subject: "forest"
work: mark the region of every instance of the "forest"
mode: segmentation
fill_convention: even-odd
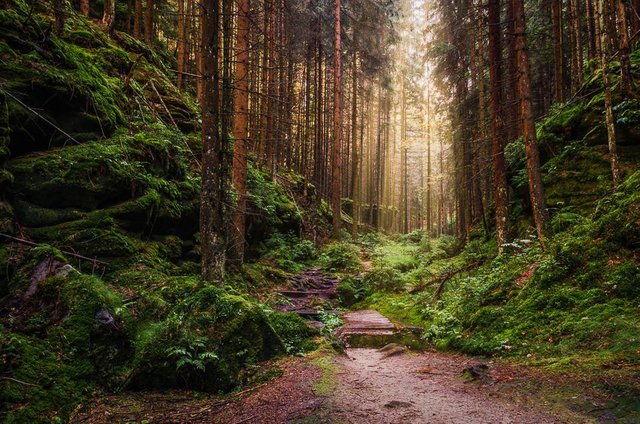
[[[0,421],[8,423],[630,423],[640,422],[640,0],[0,0]]]

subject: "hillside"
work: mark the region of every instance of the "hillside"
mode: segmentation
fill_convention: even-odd
[[[0,0],[0,420],[7,423],[206,422],[237,423],[332,422],[636,422],[640,421],[640,101],[640,48],[624,38],[640,21],[631,14],[633,5],[622,2],[600,30],[598,52],[593,37],[600,18],[579,19],[580,5],[560,3],[559,18],[546,2],[413,1],[322,3],[166,0],[150,2]],[[621,183],[613,184],[611,129],[615,131]],[[540,177],[541,198],[536,197],[534,173]]]
[[[285,274],[267,264],[248,265],[246,273],[231,278],[238,290],[207,287],[199,278],[199,228],[200,162],[199,112],[193,99],[175,88],[166,52],[154,51],[120,31],[108,37],[101,28],[78,16],[68,18],[63,36],[50,32],[53,22],[48,11],[19,0],[5,1],[0,14],[0,86],[3,98],[1,151],[2,177],[0,265],[0,352],[0,408],[6,422],[35,422],[45,418],[66,420],[79,402],[97,391],[182,387],[216,392],[229,390],[253,378],[246,366],[284,352],[288,332],[307,331],[299,319],[286,325],[242,294],[247,288],[269,287]],[[248,222],[250,253],[258,259],[265,248],[263,244],[271,235],[312,231],[325,235],[326,217],[302,210],[314,203],[312,190],[296,174],[282,174],[275,179],[253,167],[249,174],[251,218]]]

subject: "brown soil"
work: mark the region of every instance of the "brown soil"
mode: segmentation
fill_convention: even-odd
[[[341,370],[332,400],[332,417],[339,423],[407,423],[533,423],[537,424],[558,422],[552,417],[520,405],[489,386],[493,384],[492,374],[504,372],[489,365],[486,375],[480,376],[483,381],[470,381],[463,378],[462,370],[479,363],[471,358],[434,352],[396,354],[390,357],[386,352],[370,349],[353,349],[348,351],[348,356],[337,359]]]
[[[269,366],[283,369],[282,375],[269,382],[223,398],[187,392],[139,393],[99,398],[75,418],[74,422],[95,423],[117,423],[145,421],[151,423],[209,423],[232,424],[249,423],[266,424],[289,423],[444,423],[527,423],[583,422],[584,418],[565,411],[560,418],[550,415],[551,408],[531,399],[541,391],[547,391],[554,383],[526,368],[518,368],[498,362],[487,362],[461,355],[431,351],[416,353],[396,343],[380,349],[350,348],[344,356],[322,351],[314,353],[311,358],[285,359]],[[375,311],[359,311],[345,316],[345,329],[354,334],[381,337],[396,330],[395,325]]]
[[[225,424],[237,424],[244,423],[267,424],[283,423],[311,415],[325,404],[325,399],[314,394],[312,385],[322,374],[321,370],[301,358],[293,360],[284,360],[277,365],[283,369],[282,375],[266,384],[256,386],[238,394],[223,398],[183,391],[128,393],[124,395],[102,397],[96,399],[82,411],[78,412],[71,421],[75,423],[102,424],[142,422],[164,424],[208,423]]]

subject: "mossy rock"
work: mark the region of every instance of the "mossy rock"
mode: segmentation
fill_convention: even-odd
[[[621,244],[626,247],[633,248],[640,246],[640,191],[637,190],[640,185],[640,171],[637,171],[626,179],[620,186],[616,192],[600,201],[596,212],[597,224],[599,233],[609,239]]]
[[[7,322],[0,324],[0,347],[3,353],[3,360],[0,366],[3,374],[35,385],[26,387],[7,380],[0,382],[0,400],[6,413],[5,420],[9,423],[66,421],[78,402],[90,394],[98,382],[107,387],[116,387],[124,377],[126,369],[122,366],[131,355],[130,337],[127,330],[129,318],[118,295],[112,291],[98,278],[72,271],[65,277],[51,277],[41,283],[34,299],[21,305],[13,314],[15,318],[9,327],[3,327]],[[110,318],[100,321],[100,317]]]
[[[163,322],[151,325],[140,333],[137,343],[135,370],[128,386],[138,389],[156,389],[174,387],[186,387],[210,392],[227,391],[241,383],[245,367],[284,352],[282,341],[274,331],[265,315],[259,307],[236,295],[227,293],[217,287],[205,287],[186,298],[171,311]]]
[[[318,335],[319,331],[309,325],[305,320],[295,313],[278,313],[276,312],[269,315],[269,320],[274,330],[282,340],[287,353],[292,354],[301,354],[315,349],[316,345],[312,338]]]

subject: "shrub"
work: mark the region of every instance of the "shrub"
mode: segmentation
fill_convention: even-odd
[[[371,292],[370,288],[362,279],[346,276],[341,281],[337,287],[336,291],[338,300],[341,305],[347,307],[351,306],[367,297]]]
[[[387,292],[400,292],[404,289],[405,283],[400,273],[396,269],[389,267],[384,267],[380,268],[377,268],[366,274],[363,280],[364,284],[371,287],[374,291]]]
[[[350,243],[341,242],[339,243],[333,243],[325,246],[320,257],[320,263],[323,268],[328,271],[343,271],[350,272],[357,271],[360,267],[360,259],[358,255],[359,251],[357,247]]]
[[[317,347],[312,338],[320,333],[314,328],[309,326],[302,317],[294,313],[280,313],[274,312],[269,315],[269,320],[274,330],[281,338],[287,353],[292,354],[302,354],[313,350]]]
[[[307,240],[300,241],[294,234],[283,235],[279,233],[274,233],[264,243],[265,249],[265,259],[271,262],[278,267],[289,272],[298,272],[303,268],[303,264],[316,257],[317,253],[316,249],[312,242]]]

